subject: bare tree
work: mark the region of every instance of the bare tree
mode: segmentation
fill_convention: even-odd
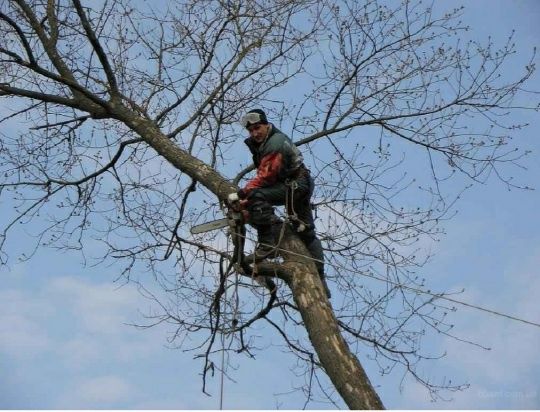
[[[444,301],[445,293],[421,293],[427,286],[419,271],[430,256],[422,242],[439,236],[459,194],[449,192],[449,182],[479,183],[494,175],[507,185],[513,185],[508,173],[524,154],[511,146],[512,113],[525,108],[518,99],[525,94],[524,85],[535,69],[532,63],[508,76],[505,71],[514,51],[511,36],[503,46],[461,41],[460,9],[439,15],[419,2],[345,1],[173,1],[138,8],[129,0],[109,0],[94,10],[78,1],[8,0],[0,6],[0,95],[5,106],[2,119],[0,195],[17,206],[3,221],[0,241],[2,262],[6,264],[9,235],[21,222],[36,237],[25,258],[37,247],[81,250],[92,239],[100,244],[100,262],[118,265],[119,277],[138,284],[144,294],[155,301],[158,312],[149,315],[150,324],[168,323],[174,327],[173,341],[202,357],[203,387],[220,351],[227,350],[250,356],[257,348],[250,326],[261,322],[277,333],[300,362],[306,377],[306,401],[312,400],[320,372],[327,374],[342,400],[352,409],[384,408],[358,360],[370,356],[385,374],[399,367],[423,383],[435,397],[440,389],[459,390],[463,386],[429,381],[416,370],[419,362],[433,355],[422,353],[421,338],[430,331],[453,334],[446,314],[456,309]],[[242,270],[226,264],[231,258],[223,232],[189,235],[190,226],[220,216],[226,198],[250,169],[242,151],[238,119],[246,108],[264,107],[302,149],[317,181],[316,201],[331,287],[340,292],[332,305],[326,297],[312,259],[293,231],[286,229],[279,244],[281,258]],[[236,345],[220,349],[215,337],[231,336]],[[322,393],[332,399],[335,395],[321,384]],[[278,286],[268,288],[270,276]]]

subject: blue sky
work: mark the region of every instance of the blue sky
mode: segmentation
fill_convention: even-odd
[[[193,360],[193,354],[167,347],[168,330],[162,326],[142,331],[128,324],[141,322],[140,312],[146,312],[149,304],[132,285],[122,286],[114,283],[117,274],[114,267],[81,268],[80,257],[42,249],[31,261],[0,268],[0,408],[123,409],[215,409],[219,407],[219,375],[209,380],[210,397],[201,393],[200,361]],[[519,119],[531,123],[530,127],[515,134],[520,146],[534,151],[524,163],[529,170],[514,173],[520,182],[537,188],[533,191],[508,190],[495,180],[466,192],[458,206],[459,214],[445,226],[448,235],[433,246],[438,253],[424,272],[434,290],[466,290],[458,299],[534,321],[540,322],[540,306],[537,301],[540,290],[540,220],[538,216],[540,201],[540,143],[538,136],[540,121],[538,113],[528,112]],[[435,352],[447,352],[445,359],[426,365],[425,375],[471,384],[469,390],[448,395],[453,401],[431,403],[426,391],[408,378],[400,384],[401,376],[379,377],[373,365],[362,359],[387,408],[405,409],[472,408],[540,409],[540,329],[466,308],[459,308],[452,318],[457,335],[491,348],[486,350],[442,336],[432,338],[427,344]],[[256,360],[235,359],[236,371],[231,371],[232,381],[225,381],[224,407],[232,409],[302,408],[303,396],[290,390],[298,382],[288,370],[294,361],[272,345],[274,337],[268,336],[268,349],[258,353]],[[540,1],[477,0],[466,2],[465,20],[479,36],[491,35],[500,40],[515,28],[518,50],[525,52],[540,44]],[[540,91],[540,76],[538,72],[528,86]],[[14,240],[14,248],[25,243],[24,233],[18,233]],[[311,406],[325,408],[332,405],[317,404]]]

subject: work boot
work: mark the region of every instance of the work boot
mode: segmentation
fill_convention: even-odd
[[[266,258],[274,252],[275,252],[275,247],[259,243],[255,250],[254,251],[254,257],[255,261],[260,261],[265,259]]]
[[[258,242],[257,246],[252,254],[245,257],[248,262],[254,260],[257,262],[263,260],[276,252],[275,239],[274,233],[272,229],[272,225],[265,225],[257,227],[258,237]]]

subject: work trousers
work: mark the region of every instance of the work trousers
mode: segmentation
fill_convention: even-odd
[[[293,220],[292,225],[314,259],[319,274],[324,277],[324,255],[321,243],[316,234],[313,214],[311,206],[311,198],[314,187],[314,181],[308,173],[288,183],[279,182],[271,186],[255,189],[250,193],[248,206],[249,218],[248,222],[258,230],[260,242],[270,242],[275,243],[280,221],[275,214],[274,206],[286,205],[288,214],[295,213],[298,221]],[[292,191],[291,184],[296,186]]]

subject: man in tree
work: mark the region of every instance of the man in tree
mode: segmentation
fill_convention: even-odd
[[[313,257],[321,280],[329,298],[330,292],[324,278],[324,256],[321,243],[316,234],[310,200],[314,189],[314,182],[309,170],[304,164],[302,155],[291,139],[269,122],[264,111],[259,109],[250,110],[242,119],[241,123],[249,132],[249,136],[245,142],[252,154],[257,173],[238,193],[239,198],[244,200],[245,207],[248,212],[248,222],[258,231],[258,243],[252,258],[256,261],[263,260],[275,251],[277,233],[281,222],[274,212],[274,205],[285,205],[287,213],[294,229]]]
[[[506,173],[527,153],[514,150],[512,135],[524,125],[510,114],[540,107],[527,83],[535,73],[535,52],[520,71],[513,36],[497,47],[493,38],[483,42],[467,34],[460,7],[448,12],[417,1],[392,2],[387,0],[320,2],[287,1],[237,2],[181,0],[167,2],[167,7],[134,7],[131,1],[94,2],[86,1],[7,0],[0,2],[0,197],[0,265],[7,261],[13,231],[34,234],[19,256],[24,260],[39,246],[74,252],[91,246],[100,261],[111,264],[126,281],[135,279],[142,292],[157,287],[155,324],[174,324],[174,339],[182,349],[205,348],[202,381],[221,350],[248,354],[266,344],[257,344],[259,329],[251,333],[253,322],[270,324],[297,359],[293,372],[305,374],[306,407],[320,396],[336,402],[318,372],[326,373],[345,404],[352,409],[383,409],[383,404],[360,362],[367,352],[382,374],[402,369],[427,388],[434,399],[440,390],[457,391],[464,386],[434,382],[422,373],[423,361],[435,357],[422,351],[422,337],[432,332],[454,337],[445,293],[427,292],[420,270],[432,255],[420,245],[438,238],[461,192],[454,184],[482,182],[495,175],[509,188],[516,184]],[[330,222],[326,255],[326,273],[330,262],[340,277],[340,305],[333,308],[323,294],[315,262],[323,274],[322,250],[314,232],[309,202],[313,184],[294,145],[256,110],[246,116],[258,174],[244,189],[245,200],[264,245],[275,245],[273,206],[291,199],[299,237],[289,230],[278,240],[282,263],[261,262],[259,274],[277,276],[285,283],[278,304],[247,282],[234,283],[245,292],[226,302],[220,289],[211,297],[217,275],[225,279],[222,265],[212,264],[224,255],[207,244],[215,237],[183,237],[194,224],[214,216],[220,203],[239,188],[222,173],[228,168],[225,156],[237,133],[231,125],[240,109],[257,100],[288,106],[297,131],[307,134],[296,145],[310,144],[315,156],[327,153],[319,167],[325,183],[324,203]],[[238,343],[238,347],[216,348],[218,333]],[[211,309],[220,303],[227,309],[217,317]],[[233,309],[239,316],[231,331]]]

